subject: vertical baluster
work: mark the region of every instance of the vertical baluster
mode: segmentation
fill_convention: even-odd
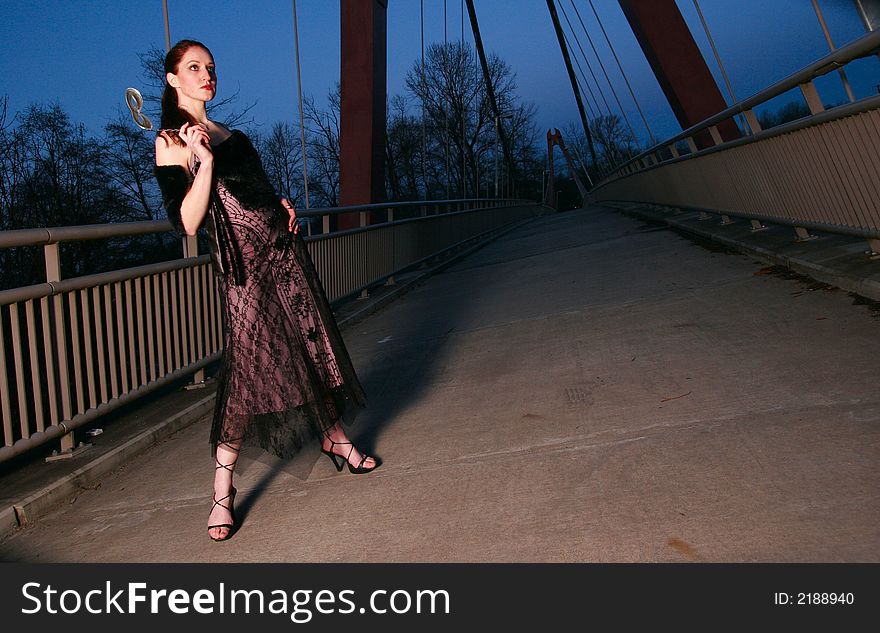
[[[165,271],[162,275],[163,309],[163,324],[165,343],[166,365],[166,374],[172,373],[174,367],[173,356],[171,313],[171,300],[169,296],[170,274]]]
[[[194,290],[194,308],[193,312],[195,317],[195,343],[194,360],[200,360],[203,356],[204,352],[203,348],[202,317],[202,311],[203,307],[201,301],[202,290],[201,285],[202,281],[201,271],[203,266],[199,265],[192,269],[192,275]],[[204,369],[199,369],[195,374],[193,379],[195,383],[200,383],[204,381]]]
[[[49,403],[49,419],[51,424],[54,425],[60,421],[60,413],[58,407],[58,398],[55,373],[55,363],[53,355],[53,347],[51,343],[52,338],[51,333],[51,313],[48,296],[40,298],[42,326],[43,330],[43,343],[45,360],[45,364],[47,375],[47,387]]]
[[[155,308],[156,302],[153,301],[153,295],[152,288],[157,275],[153,274],[144,278],[145,299],[146,307],[144,317],[147,321],[147,347],[149,354],[149,380],[152,381],[156,380],[156,348],[154,332],[154,328],[158,328],[158,314]]]
[[[163,326],[163,306],[167,304],[167,295],[164,301],[161,299],[162,295],[162,286],[165,273],[162,273],[153,277],[155,300],[156,338],[156,344],[158,355],[158,365],[157,372],[159,376],[165,375],[167,372],[165,365],[165,334],[167,331],[167,326]]]
[[[141,385],[138,377],[137,360],[137,349],[135,343],[135,325],[133,313],[133,303],[132,280],[128,279],[124,281],[124,292],[126,300],[126,319],[128,331],[128,337],[129,351],[128,358],[131,380],[131,390],[136,389]]]
[[[21,340],[21,335],[17,302],[9,305],[14,365],[18,400],[21,437],[26,438],[30,436],[29,413],[26,400],[24,369]]]
[[[82,372],[82,348],[80,343],[79,322],[77,311],[77,294],[75,290],[68,294],[68,308],[69,312],[72,343],[72,357],[74,368],[76,407],[77,414],[85,412],[85,397]]]
[[[92,290],[93,306],[95,318],[95,333],[97,349],[97,363],[99,376],[100,394],[100,399],[101,403],[107,403],[109,398],[106,367],[105,363],[104,328],[104,321],[101,310],[101,286],[94,286]]]
[[[123,314],[124,306],[123,288],[120,282],[115,282],[114,286],[116,302],[116,322],[118,349],[118,357],[121,376],[121,394],[129,393],[130,387],[128,372],[128,364],[126,358],[125,331],[125,326]]]
[[[188,365],[195,361],[195,345],[193,305],[193,268],[190,267],[182,271],[183,286],[184,291],[181,297],[181,307],[184,313],[184,322],[186,327],[182,329],[186,338],[186,364]]]
[[[120,396],[120,389],[119,380],[117,374],[117,355],[116,342],[117,338],[114,337],[114,321],[112,313],[112,298],[113,292],[110,284],[104,285],[105,313],[107,328],[108,357],[110,370],[112,399]],[[118,322],[115,322],[116,328],[118,331]]]
[[[175,370],[181,367],[180,336],[180,331],[178,319],[177,295],[177,289],[179,285],[179,281],[178,276],[179,270],[175,270],[170,272],[171,290],[170,288],[171,302],[171,310],[173,327],[172,338],[173,351],[174,355],[174,364],[173,369]]]
[[[89,408],[95,408],[97,405],[97,393],[95,371],[93,360],[93,343],[92,339],[93,333],[91,323],[88,289],[81,289],[80,296],[84,338],[84,348],[86,371],[86,380],[89,399]]]
[[[69,420],[72,416],[70,394],[70,380],[65,333],[66,327],[63,311],[62,297],[58,295],[53,296],[54,310],[56,342],[56,346],[59,374],[59,385],[61,393],[62,407],[62,420]]]
[[[33,394],[36,429],[39,433],[45,430],[44,414],[42,396],[41,374],[38,353],[38,338],[36,330],[33,300],[28,300],[25,304],[28,343],[30,355],[31,375]]]
[[[143,306],[142,287],[145,278],[138,278],[133,280],[135,288],[136,306],[135,318],[137,326],[138,344],[137,353],[140,363],[140,385],[144,385],[148,382],[147,371],[147,351],[145,345],[144,321],[145,317]]]
[[[0,306],[0,370],[0,407],[2,410],[2,417],[4,433],[4,442],[5,446],[11,446],[13,443],[13,437],[11,407],[8,379],[9,372],[6,369],[8,365],[5,346],[5,340],[2,310],[2,306]]]

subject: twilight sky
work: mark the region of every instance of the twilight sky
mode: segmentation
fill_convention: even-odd
[[[12,113],[32,103],[59,101],[76,122],[82,122],[95,134],[122,104],[125,87],[141,87],[138,54],[153,46],[165,49],[162,0],[1,0],[0,5],[0,36],[4,44],[0,62],[0,95],[8,95]],[[185,37],[201,40],[211,48],[217,62],[220,96],[240,87],[243,102],[258,101],[251,115],[263,130],[279,119],[297,123],[292,0],[168,0],[172,42]],[[698,0],[738,98],[744,98],[829,52],[810,0]],[[501,56],[515,69],[520,97],[536,105],[539,131],[580,120],[544,0],[475,0],[485,49]],[[339,0],[297,0],[303,88],[323,105],[326,94],[339,78]],[[680,131],[616,0],[592,0],[656,136],[663,138]],[[420,57],[420,0],[388,0],[388,95],[405,93],[404,75]],[[618,71],[587,0],[574,0],[637,134],[644,140],[647,135]],[[841,46],[864,33],[852,0],[819,0],[836,45]],[[874,57],[859,61],[848,73],[858,99],[878,91],[880,62]],[[726,90],[692,0],[678,0],[678,4],[726,97]],[[444,40],[444,0],[423,0],[425,43]],[[446,0],[446,29],[449,40],[462,38],[462,0]],[[838,103],[845,98],[836,74],[818,82],[824,101]],[[556,0],[566,10],[598,76],[602,75],[572,8],[571,0]],[[799,95],[789,93],[768,107],[775,109]],[[618,109],[606,84],[602,87],[613,110]],[[472,43],[469,23],[465,18],[464,38]]]

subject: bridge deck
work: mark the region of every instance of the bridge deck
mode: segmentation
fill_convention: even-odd
[[[540,218],[522,226],[432,278],[344,333],[371,401],[353,430],[361,444],[383,457],[383,467],[368,476],[339,475],[316,449],[285,463],[251,450],[240,461],[237,508],[244,525],[228,544],[211,544],[205,532],[212,474],[205,423],[195,423],[135,459],[75,500],[0,543],[0,559],[43,561],[880,561],[880,409],[876,365],[880,350],[877,315],[842,292],[773,274],[749,257],[703,248],[675,234],[605,210],[589,209]]]

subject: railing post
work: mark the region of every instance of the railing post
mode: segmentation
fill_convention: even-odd
[[[798,85],[803,95],[812,115],[813,115],[823,112],[825,109],[814,83],[810,81]]]
[[[818,238],[818,236],[810,234],[805,227],[795,227],[796,238],[795,242],[801,242],[810,241]]]
[[[387,210],[387,222],[390,223],[394,222],[394,208],[392,207],[388,207]]]
[[[52,298],[55,320],[55,334],[58,359],[59,384],[61,392],[62,420],[70,420],[72,416],[72,411],[70,393],[70,378],[69,374],[65,323],[61,296],[56,294]],[[61,281],[59,243],[45,244],[44,249],[46,272],[46,281],[49,283]],[[71,452],[75,447],[75,439],[72,432],[68,432],[60,438],[61,452]],[[54,389],[55,385],[49,385],[49,389]]]
[[[762,131],[762,128],[753,110],[749,109],[744,112],[745,117],[752,134],[756,134]]]

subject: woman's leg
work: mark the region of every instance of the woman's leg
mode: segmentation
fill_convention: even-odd
[[[241,445],[240,441],[225,442],[221,441],[217,446],[215,455],[214,502],[208,521],[209,533],[212,539],[223,540],[228,537],[231,528],[225,526],[234,525],[234,517],[232,512],[234,499],[233,486],[233,475]]]
[[[337,419],[333,425],[323,430],[321,438],[322,442],[322,451],[326,453],[333,453],[330,456],[338,470],[342,468],[333,455],[337,455],[349,462],[350,466],[363,472],[374,469],[378,465],[374,457],[366,457],[359,452],[348,438],[341,424],[338,410],[331,395],[325,394],[325,404],[332,419]]]
[[[371,470],[377,466],[377,462],[374,458],[369,456],[365,458],[354,446],[348,438],[340,422],[338,420],[335,424],[324,431],[322,437],[322,449],[326,452],[331,452],[347,460],[352,467]]]

